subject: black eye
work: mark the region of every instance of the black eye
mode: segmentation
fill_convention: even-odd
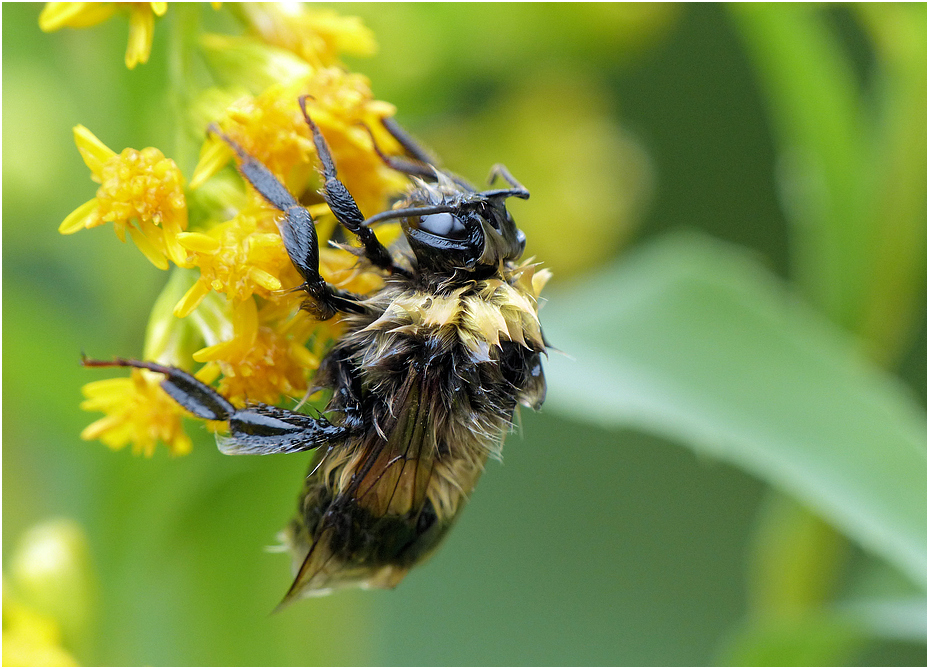
[[[439,237],[456,240],[464,240],[467,236],[467,230],[464,224],[460,218],[450,213],[438,213],[424,216],[421,218],[417,226],[419,230],[433,235]]]

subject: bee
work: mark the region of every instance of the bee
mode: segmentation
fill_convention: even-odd
[[[527,262],[520,263],[526,238],[506,208],[508,197],[527,199],[530,193],[500,164],[492,169],[489,184],[501,177],[507,186],[478,191],[461,178],[438,167],[428,153],[391,119],[381,121],[405,153],[387,156],[374,146],[384,164],[408,176],[412,185],[391,209],[366,219],[339,178],[327,141],[307,112],[305,96],[298,100],[322,164],[323,196],[339,223],[361,243],[352,249],[364,266],[385,276],[383,287],[370,295],[355,295],[329,284],[320,276],[318,239],[311,215],[265,166],[214,127],[235,152],[240,173],[270,205],[282,213],[278,224],[288,256],[302,277],[303,308],[319,319],[342,318],[346,328],[319,365],[315,386],[333,392],[324,411],[318,417],[258,402],[238,409],[222,395],[184,370],[139,360],[83,361],[86,366],[131,366],[163,374],[162,388],[182,407],[198,418],[228,423],[228,435],[217,437],[219,450],[227,454],[274,454],[316,450],[298,502],[297,514],[281,535],[293,556],[295,577],[281,604],[348,586],[395,588],[413,566],[430,556],[454,524],[490,457],[498,456],[518,405],[539,409],[547,392],[541,359],[547,348],[538,317],[538,293],[549,273]],[[380,242],[370,225],[390,219],[399,220],[403,235],[390,250]]]

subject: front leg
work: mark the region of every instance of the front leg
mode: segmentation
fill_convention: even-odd
[[[264,404],[257,404],[238,409],[213,388],[203,383],[187,372],[177,368],[148,362],[118,358],[113,361],[82,360],[82,365],[90,367],[110,367],[115,366],[145,369],[166,375],[160,386],[181,406],[195,416],[207,420],[228,421],[230,436],[217,436],[219,450],[226,454],[257,454],[288,453],[310,450],[325,444],[344,440],[354,432],[351,427],[331,424],[325,417],[315,418],[296,412]]]
[[[323,166],[323,176],[325,180],[323,194],[326,201],[339,223],[356,236],[362,244],[364,257],[375,266],[395,274],[409,277],[409,272],[395,264],[389,252],[377,238],[373,230],[365,224],[365,219],[351,194],[338,177],[336,168],[327,142],[306,109],[306,99],[311,96],[302,96],[298,100],[305,119],[312,133],[318,156]]]
[[[312,298],[304,303],[303,308],[322,320],[327,320],[338,312],[364,313],[364,309],[359,303],[361,298],[327,283],[319,273],[319,250],[315,224],[308,210],[299,204],[286,188],[262,163],[247,153],[233,140],[212,125],[211,131],[219,135],[236,153],[240,161],[238,167],[240,172],[266,201],[285,214],[284,219],[278,224],[285,247],[292,262],[304,280],[300,287]]]
[[[416,162],[408,161],[397,157],[384,155],[375,144],[375,150],[385,164],[398,171],[422,177],[432,181],[436,181],[438,172],[442,173],[466,192],[473,193],[475,188],[461,177],[439,167],[438,162],[427,150],[422,147],[391,117],[381,118],[382,125],[401,146]],[[370,129],[365,126],[371,136],[374,143],[374,136]],[[417,167],[417,162],[423,164]]]

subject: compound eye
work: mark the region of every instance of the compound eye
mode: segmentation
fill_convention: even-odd
[[[450,213],[443,212],[424,216],[420,219],[417,228],[422,231],[438,237],[454,240],[463,240],[467,238],[467,229],[462,220],[458,217]]]

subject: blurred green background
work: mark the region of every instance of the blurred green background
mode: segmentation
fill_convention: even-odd
[[[66,647],[82,664],[219,665],[345,664],[474,665],[926,664],[926,9],[924,5],[774,6],[559,4],[333,5],[364,20],[378,37],[379,54],[347,63],[370,77],[376,97],[397,104],[399,120],[444,158],[445,165],[477,182],[499,160],[533,192],[511,208],[535,255],[555,271],[541,319],[557,352],[548,358],[549,400],[540,414],[522,413],[520,433],[507,438],[504,464],[491,463],[464,515],[439,553],[391,592],[344,592],[269,615],[290,582],[288,559],[261,551],[290,517],[308,455],[233,459],[219,454],[204,430],[189,457],[143,459],[77,438],[95,416],[79,411],[80,386],[96,377],[77,365],[81,350],[96,357],[140,356],[147,316],[167,277],[104,229],[62,238],[56,226],[96,192],[70,134],[82,122],[112,148],[158,146],[170,156],[174,136],[168,81],[173,10],[157,21],[152,60],[130,72],[123,65],[127,26],[124,16],[87,30],[41,34],[36,21],[42,5],[3,5],[3,566],[5,582],[19,599],[60,621]],[[78,523],[47,530],[73,550],[65,571],[47,581],[30,566],[30,528],[57,517]],[[233,19],[204,7],[202,19],[212,29],[235,32]]]

